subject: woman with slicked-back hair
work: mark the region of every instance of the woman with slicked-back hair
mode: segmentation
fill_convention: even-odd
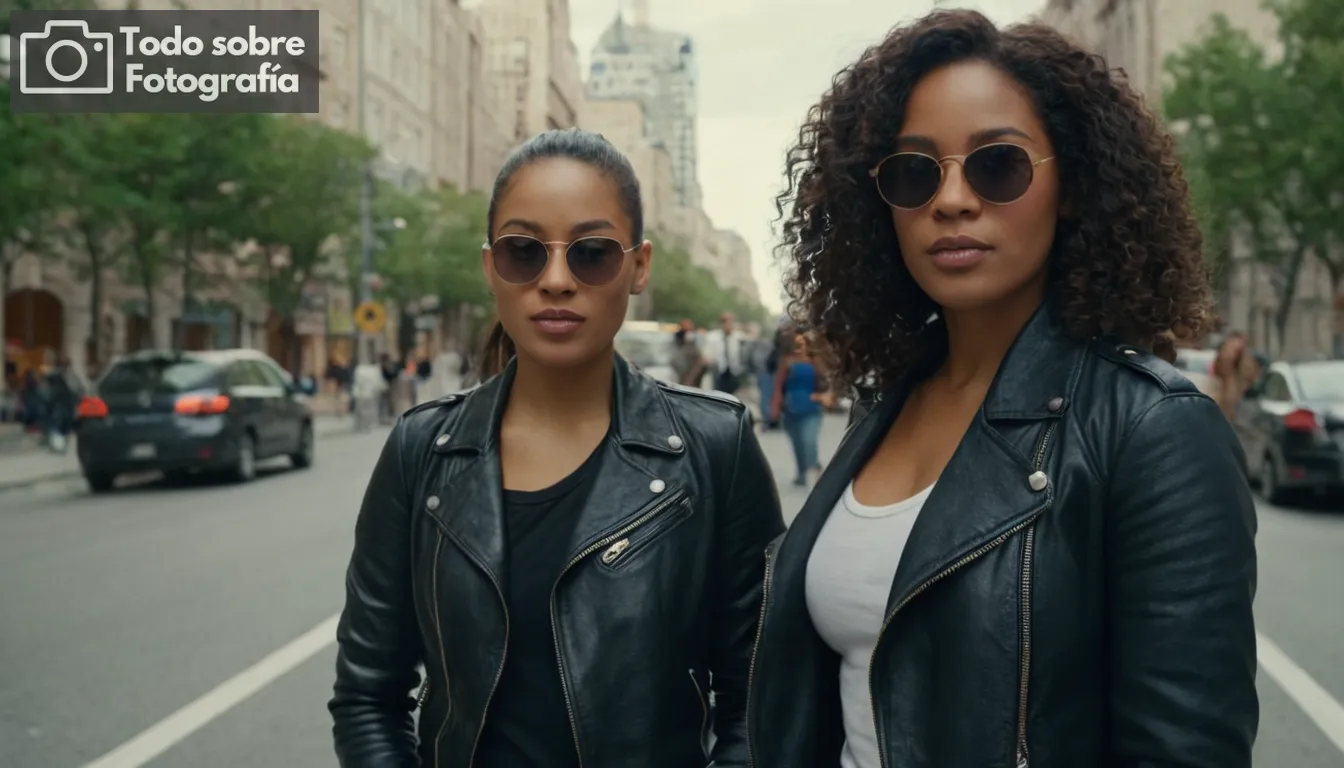
[[[1121,75],[1045,26],[998,28],[978,12],[940,11],[898,28],[842,71],[809,115],[787,160],[788,188],[779,200],[793,313],[816,331],[835,378],[876,393],[853,417],[851,429],[787,533],[767,551],[764,618],[752,672],[748,725],[755,764],[763,768],[1249,768],[1257,726],[1254,509],[1240,447],[1217,406],[1167,363],[1175,339],[1198,339],[1213,321],[1199,235],[1171,140]]]
[[[745,702],[751,649],[759,617],[765,544],[784,530],[775,486],[743,405],[731,398],[657,382],[633,369],[612,350],[630,298],[647,287],[653,255],[644,237],[639,184],[628,161],[601,136],[578,130],[545,132],[520,147],[505,161],[492,192],[481,265],[499,314],[484,361],[503,364],[475,389],[412,409],[396,424],[374,471],[360,511],[348,574],[332,710],[337,755],[343,768],[422,766],[445,768],[696,768],[746,765]]]

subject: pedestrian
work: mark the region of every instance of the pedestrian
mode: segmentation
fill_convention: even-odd
[[[1129,767],[1250,768],[1258,718],[1253,598],[1256,583],[1255,512],[1236,438],[1216,405],[1163,359],[1172,341],[1202,338],[1214,318],[1198,229],[1171,140],[1124,77],[1044,24],[999,28],[978,12],[945,10],[899,26],[839,74],[811,112],[790,155],[783,244],[795,310],[823,339],[828,373],[850,388],[873,376],[879,395],[849,432],[790,528],[767,552],[766,602],[753,670],[748,723],[755,765],[777,768]]]
[[[351,399],[355,421],[355,428],[359,431],[368,431],[378,421],[388,386],[383,367],[373,362],[372,343],[369,343],[369,351],[355,367],[352,377]]]
[[[337,680],[331,705],[338,758],[344,768],[398,765],[650,768],[748,764],[744,719],[751,651],[761,607],[765,544],[784,529],[771,474],[740,402],[661,383],[633,371],[612,347],[632,296],[646,290],[652,253],[643,231],[639,184],[629,161],[598,134],[573,129],[543,133],[515,150],[504,162],[489,202],[484,270],[499,320],[492,355],[505,358],[504,369],[467,394],[416,407],[397,423],[373,474],[360,512],[338,636]],[[410,717],[419,664],[425,668],[417,719]]]
[[[763,341],[765,355],[762,366],[757,375],[758,379],[757,383],[762,395],[763,402],[772,402],[775,387],[776,373],[779,369],[784,353],[792,346],[795,333],[793,325],[789,323],[784,323],[778,326],[772,338]],[[774,413],[772,408],[767,408],[762,427],[765,432],[780,428],[780,416]]]
[[[68,437],[74,426],[76,412],[83,389],[71,366],[69,358],[62,354],[55,361],[46,374],[46,401],[44,437],[46,447],[54,453],[64,454],[68,447]]]
[[[707,332],[704,337],[702,351],[712,376],[714,390],[729,394],[736,395],[741,384],[742,377],[747,374],[748,352],[749,345],[745,336],[736,326],[735,317],[732,312],[723,312],[720,318],[720,327]]]
[[[672,359],[672,367],[680,383],[687,386],[699,387],[702,383],[706,367],[705,359],[696,340],[694,323],[689,320],[683,320],[674,336]]]
[[[796,465],[795,486],[806,487],[812,474],[820,472],[819,437],[824,410],[834,403],[827,389],[825,380],[821,375],[804,333],[795,333],[794,338],[782,355],[775,375],[770,400],[770,418],[772,422],[783,424],[794,452]]]
[[[1212,371],[1216,386],[1216,400],[1228,421],[1235,421],[1237,409],[1249,389],[1258,379],[1258,372],[1254,372],[1253,358],[1249,351],[1246,335],[1241,331],[1233,331],[1223,339],[1217,350]]]

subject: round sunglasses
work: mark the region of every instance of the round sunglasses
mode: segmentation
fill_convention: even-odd
[[[626,254],[636,250],[638,246],[627,248],[617,239],[601,236],[587,236],[569,242],[557,241],[546,242],[532,236],[517,234],[504,234],[486,246],[490,251],[495,274],[509,284],[527,284],[536,281],[545,271],[553,248],[563,246],[566,264],[575,280],[589,287],[600,287],[610,282],[619,275]]]
[[[875,181],[879,195],[891,207],[908,210],[922,208],[937,196],[945,175],[944,163],[955,160],[962,165],[964,177],[974,193],[985,202],[996,205],[1006,205],[1017,201],[1027,193],[1034,179],[1034,168],[1054,158],[1054,156],[1033,161],[1024,147],[1007,143],[996,143],[982,146],[965,155],[950,155],[940,159],[920,152],[901,152],[886,157],[868,172]]]

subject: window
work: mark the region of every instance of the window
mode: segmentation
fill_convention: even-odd
[[[283,371],[275,364],[269,361],[253,361],[249,363],[256,371],[264,386],[272,387],[285,388],[289,386],[292,380],[289,374]]]
[[[175,394],[210,388],[218,386],[218,371],[214,366],[198,360],[171,358],[160,358],[127,360],[114,365],[99,384],[98,389],[102,396],[133,394],[146,391],[158,394]]]
[[[1292,399],[1291,394],[1286,381],[1283,375],[1276,372],[1269,374],[1266,378],[1263,390],[1264,394],[1263,399],[1275,402],[1286,402]]]
[[[243,387],[258,387],[266,385],[264,380],[259,371],[247,361],[238,361],[229,366],[227,373],[228,386],[232,389]]]

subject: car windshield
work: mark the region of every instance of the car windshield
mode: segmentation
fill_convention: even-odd
[[[634,365],[641,368],[672,366],[673,357],[673,334],[657,331],[634,331],[626,330],[618,333],[615,342],[616,351]]]
[[[214,382],[217,371],[214,366],[197,360],[166,358],[124,360],[110,369],[97,387],[102,396],[150,392],[158,394],[174,394],[206,388]]]
[[[1296,371],[1303,398],[1307,400],[1326,401],[1344,401],[1344,360],[1307,363],[1296,366]]]

